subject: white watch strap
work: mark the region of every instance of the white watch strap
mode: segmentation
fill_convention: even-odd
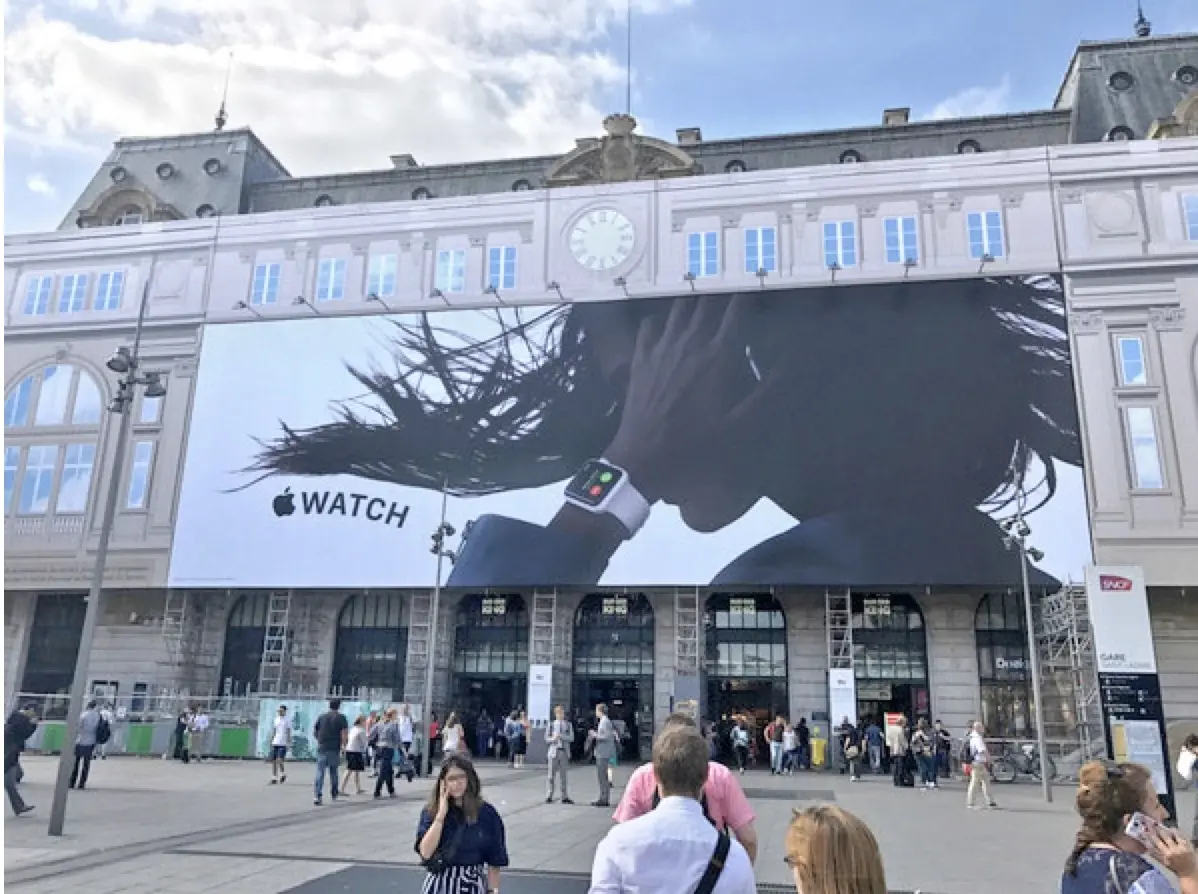
[[[642,494],[636,489],[626,471],[621,469],[624,473],[623,479],[614,490],[604,511],[617,519],[628,531],[631,536],[638,533],[650,516],[651,506]],[[606,460],[602,460],[609,465],[616,465]]]

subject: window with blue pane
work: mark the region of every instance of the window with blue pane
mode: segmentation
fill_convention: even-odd
[[[20,462],[20,448],[15,446],[5,446],[4,496],[4,511],[6,515],[10,510]]]
[[[316,292],[315,297],[317,301],[341,300],[344,296],[346,268],[346,261],[342,259],[331,259],[327,258],[320,261],[318,269]]]
[[[494,246],[489,249],[488,256],[488,281],[490,286],[495,289],[514,289],[516,285],[516,267],[517,251],[514,246]]]
[[[1198,241],[1198,194],[1188,194],[1183,197],[1183,204],[1186,234],[1186,238],[1190,241]]]
[[[967,227],[970,255],[973,259],[981,260],[987,256],[998,259],[1005,256],[1003,225],[1001,213],[997,211],[987,211],[985,212],[972,212],[967,215]]]
[[[281,277],[281,265],[277,263],[264,263],[256,266],[254,271],[250,299],[251,305],[264,305],[277,303]]]
[[[884,237],[887,263],[895,263],[918,262],[919,256],[917,230],[917,222],[915,216],[890,217],[884,220]]]
[[[33,376],[25,376],[7,397],[5,403],[5,427],[26,426],[29,422],[29,412],[34,380]]]
[[[755,274],[760,271],[775,272],[777,268],[776,247],[776,229],[771,227],[745,229],[745,273]]]
[[[857,245],[855,221],[828,221],[823,224],[824,240],[825,263],[828,268],[845,268],[857,266]]]
[[[395,296],[396,292],[397,268],[397,254],[383,254],[371,256],[368,274],[368,281],[367,294],[382,298]]]
[[[59,514],[81,513],[85,511],[92,478],[95,456],[95,444],[71,444],[66,447],[61,478],[60,479],[55,511]]]
[[[126,509],[143,509],[147,507],[149,489],[151,484],[152,466],[155,444],[151,441],[138,441],[134,446],[129,478],[126,503]]]
[[[465,251],[460,249],[452,249],[438,251],[435,278],[435,287],[442,292],[463,292],[465,288]]]
[[[48,508],[60,451],[57,445],[36,445],[28,448],[18,509],[21,514],[31,515],[44,514]]]
[[[696,277],[716,276],[719,272],[718,243],[718,234],[714,232],[699,232],[688,234],[687,241],[687,270],[690,275]]]
[[[70,274],[62,277],[58,309],[58,313],[74,313],[83,311],[86,306],[86,297],[88,278],[87,274]]]
[[[28,315],[41,315],[49,313],[53,283],[53,276],[35,276],[30,278],[27,286],[24,313]]]
[[[124,275],[122,271],[105,272],[99,276],[93,303],[94,310],[117,310],[121,305],[123,294]]]
[[[1116,338],[1118,354],[1120,384],[1124,386],[1140,386],[1148,384],[1144,345],[1143,337],[1138,335],[1123,335]]]

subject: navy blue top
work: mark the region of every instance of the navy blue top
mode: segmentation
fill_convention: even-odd
[[[498,868],[509,866],[509,858],[506,850],[505,831],[502,819],[493,806],[485,802],[481,806],[477,821],[473,824],[466,823],[464,814],[460,808],[451,807],[444,822],[439,850],[444,854],[446,866],[487,866]],[[421,811],[416,838],[417,852],[421,840],[432,824],[433,817],[425,806]],[[454,847],[455,836],[464,825],[464,830]]]
[[[1106,848],[1090,847],[1079,856],[1076,875],[1065,873],[1062,877],[1061,894],[1145,894],[1174,894],[1175,890],[1162,873],[1142,857],[1122,851]]]

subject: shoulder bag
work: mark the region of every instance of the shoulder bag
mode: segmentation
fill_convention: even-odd
[[[448,869],[448,860],[454,856],[466,827],[465,822],[457,828],[448,845],[442,841],[431,856],[426,860],[422,860],[422,865],[430,875],[440,875]]]
[[[717,839],[716,847],[705,872],[693,894],[712,894],[724,867],[730,850],[731,840],[729,835],[725,832],[719,832]]]

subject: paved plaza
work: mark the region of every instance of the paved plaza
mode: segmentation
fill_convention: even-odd
[[[92,894],[129,891],[228,892],[327,894],[386,890],[417,893],[421,876],[413,847],[417,817],[430,785],[400,781],[396,800],[353,795],[322,807],[312,805],[312,764],[293,764],[287,785],[271,787],[266,764],[217,762],[187,765],[150,759],[118,758],[95,762],[88,791],[70,794],[65,836],[56,840],[45,834],[56,761],[47,757],[27,757],[23,796],[38,809],[27,817],[5,820],[5,882],[15,891],[31,894],[85,890]],[[1073,838],[1072,789],[1059,786],[1054,805],[1043,804],[1038,785],[997,787],[1000,810],[966,811],[962,782],[952,782],[939,792],[894,789],[885,776],[850,784],[844,776],[816,773],[776,779],[758,771],[742,779],[757,812],[761,844],[756,873],[763,892],[792,890],[783,860],[783,837],[792,806],[831,800],[867,819],[882,845],[890,889],[931,894],[1003,894],[1052,890]],[[505,818],[511,862],[504,894],[570,894],[584,891],[595,846],[610,826],[610,812],[584,805],[595,796],[594,768],[576,767],[570,776],[578,806],[545,805],[543,770],[531,767],[519,771],[483,763],[484,792]],[[632,768],[621,767],[617,782],[625,780]]]

